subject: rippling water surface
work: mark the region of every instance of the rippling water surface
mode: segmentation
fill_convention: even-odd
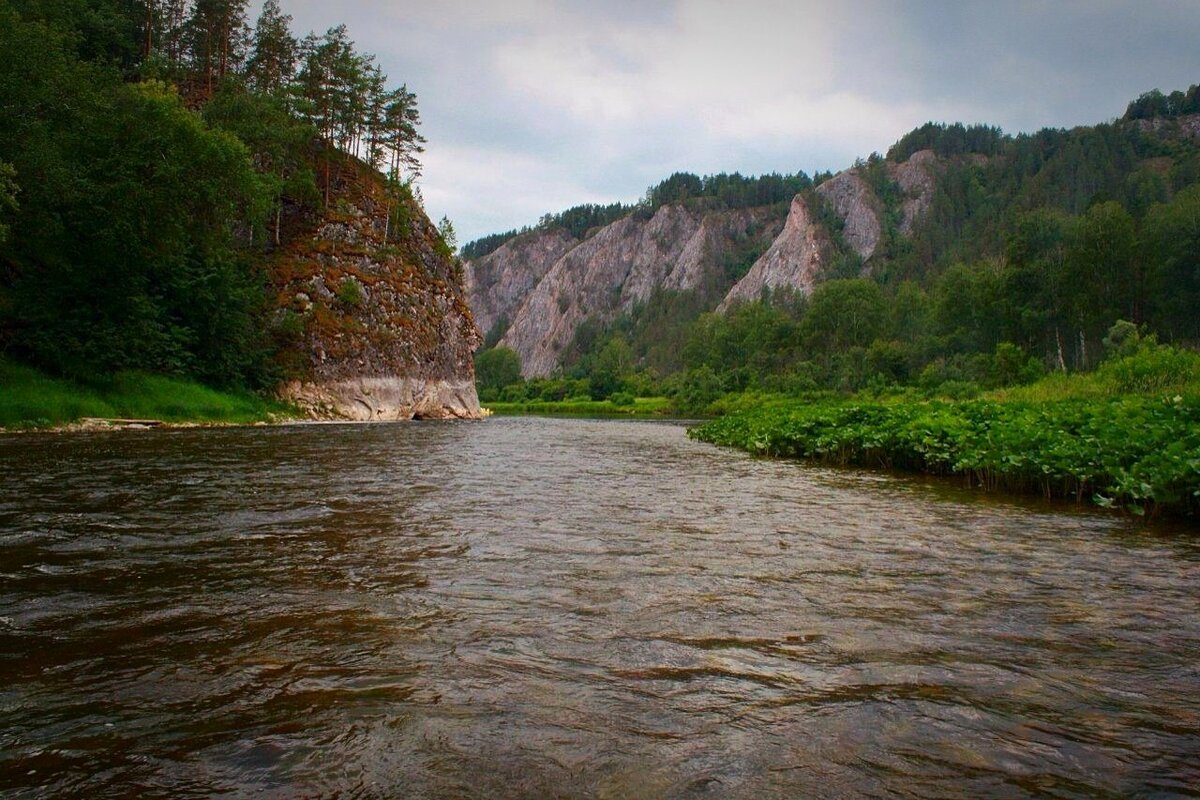
[[[1144,528],[1109,516],[987,497],[940,483],[758,460],[690,441],[676,424],[499,418],[486,423],[319,426],[0,437],[0,793],[12,796],[539,797],[1198,796],[1200,768],[1200,539],[1188,532]]]

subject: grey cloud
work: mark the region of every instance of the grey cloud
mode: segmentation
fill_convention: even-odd
[[[450,215],[462,240],[535,221],[540,213],[584,201],[633,200],[672,170],[757,172],[838,169],[873,150],[884,150],[909,129],[929,119],[989,122],[1013,131],[1099,122],[1119,115],[1128,101],[1147,88],[1176,89],[1200,81],[1200,3],[1051,0],[802,3],[753,0],[735,6],[690,0],[646,4],[627,0],[592,2],[406,3],[354,0],[331,6],[310,0],[283,0],[300,33],[345,21],[361,48],[375,53],[393,80],[406,82],[419,95],[429,153],[423,184],[432,216]],[[732,6],[743,16],[722,30],[697,32],[697,17],[718,12],[725,21]],[[570,44],[560,50],[533,50],[559,40]]]

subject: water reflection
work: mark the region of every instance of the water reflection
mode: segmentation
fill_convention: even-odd
[[[488,797],[1076,796],[1192,793],[1200,783],[1200,546],[1195,537],[1036,502],[997,500],[946,484],[752,459],[688,441],[675,424],[494,419],[488,423],[319,427],[0,437],[0,710],[0,789],[19,797],[107,794]]]

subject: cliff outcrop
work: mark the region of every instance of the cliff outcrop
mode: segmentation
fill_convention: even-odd
[[[629,216],[603,228],[559,258],[524,301],[501,343],[521,354],[524,373],[528,376],[549,375],[559,363],[559,355],[571,340],[579,324],[587,317],[597,315],[607,318],[633,301],[646,298],[653,286],[665,279],[699,225],[697,217],[678,206],[663,206],[649,221]]]
[[[290,340],[284,354],[287,370],[296,376],[282,387],[279,394],[321,419],[388,420],[419,418],[479,418],[480,410],[474,383],[473,352],[481,342],[466,294],[461,267],[442,242],[441,236],[411,196],[388,196],[379,175],[359,162],[348,158],[341,164],[333,194],[337,198],[318,218],[308,221],[272,258],[268,267],[276,291],[277,327]]]
[[[489,255],[475,261],[472,268],[466,270],[466,288],[478,328],[485,335],[499,323],[503,329],[511,322],[519,305],[562,255],[579,242],[571,234],[560,228],[551,230],[525,233],[507,242]]]
[[[723,312],[734,302],[756,300],[765,290],[793,289],[806,294],[810,292],[828,255],[831,243],[828,233],[815,222],[805,199],[798,194],[792,202],[786,223],[767,251],[754,263],[750,270],[728,293],[716,310]]]
[[[865,262],[874,254],[882,235],[881,213],[882,205],[871,188],[855,170],[847,170],[822,183],[816,190],[817,194],[830,204],[842,222],[842,237],[850,248]]]
[[[898,164],[888,164],[889,176],[899,185],[905,197],[901,204],[901,218],[898,228],[903,235],[910,235],[916,223],[923,217],[931,205],[935,186],[934,172],[937,162],[937,155],[931,150],[922,150],[915,153],[907,160]]]
[[[1188,114],[1171,118],[1156,117],[1156,118],[1134,120],[1132,124],[1142,131],[1179,138],[1200,138],[1200,114]]]
[[[524,234],[487,255],[466,264],[472,306],[484,310],[478,319],[495,321],[503,312],[511,322],[499,344],[518,351],[526,377],[552,374],[582,321],[591,317],[606,321],[646,300],[658,289],[679,291],[720,289],[725,267],[742,252],[764,250],[783,224],[779,209],[761,208],[713,212],[692,211],[680,205],[665,205],[648,218],[633,214],[606,226],[579,242],[557,229]],[[533,285],[530,290],[514,304],[514,286]],[[568,245],[547,269],[548,256]]]

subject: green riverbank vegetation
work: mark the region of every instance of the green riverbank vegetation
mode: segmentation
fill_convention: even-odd
[[[239,424],[277,421],[297,415],[295,410],[284,404],[272,401],[250,392],[221,391],[184,379],[124,370],[99,382],[87,384],[47,375],[30,367],[0,360],[0,429],[35,429],[59,426],[84,418],[153,420],[168,422]]]
[[[647,418],[677,416],[677,412],[671,400],[665,397],[635,397],[626,393],[616,393],[603,400],[594,400],[587,396],[569,397],[561,401],[545,400],[530,400],[515,402],[489,402],[487,407],[496,415],[536,415]]]
[[[925,396],[911,391],[849,398],[763,398],[689,431],[698,440],[742,449],[755,454],[801,458],[841,465],[855,465],[959,476],[983,488],[1035,493],[1124,509],[1137,515],[1162,513],[1195,516],[1200,510],[1200,354],[1147,342],[1113,356],[1091,374],[1047,377],[1026,386],[996,391],[968,401]]]

